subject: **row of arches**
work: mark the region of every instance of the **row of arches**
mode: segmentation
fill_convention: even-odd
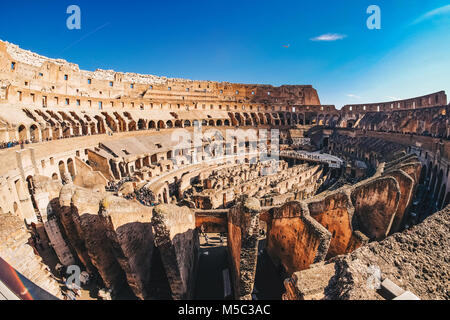
[[[424,165],[421,172],[420,183],[421,184],[425,185],[430,194],[431,199],[433,204],[435,204],[436,208],[440,210],[444,208],[450,204],[450,190],[447,191],[448,176],[449,174],[448,169],[441,168],[436,164],[435,166],[431,161],[426,165]]]

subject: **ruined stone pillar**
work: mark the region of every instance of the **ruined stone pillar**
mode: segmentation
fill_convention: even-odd
[[[195,216],[193,211],[186,207],[180,207],[175,205],[163,204],[154,208],[152,221],[155,246],[159,249],[160,255],[169,284],[173,300],[181,300],[192,299],[198,262],[199,244],[198,232],[195,225]]]
[[[257,263],[259,236],[260,204],[258,200],[254,198],[248,198],[229,211],[228,216],[228,243],[229,257],[231,261],[231,275],[235,298],[242,300],[252,300],[251,295],[253,290]]]
[[[125,273],[128,284],[138,298],[143,299],[151,298],[149,295],[149,284],[152,265],[151,260],[154,245],[151,222],[152,216],[152,209],[148,207],[143,206],[136,202],[131,202],[121,198],[112,196],[107,196],[101,201],[100,219],[105,227],[107,237],[114,249],[113,253]]]

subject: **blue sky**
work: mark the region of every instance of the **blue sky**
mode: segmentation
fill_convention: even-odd
[[[318,91],[322,104],[335,104],[338,108],[345,104],[385,101],[421,95],[441,90],[450,91],[450,0],[356,0],[274,1],[258,0],[225,1],[207,0],[173,1],[70,1],[26,0],[16,2],[2,1],[0,13],[0,39],[15,43],[26,49],[54,58],[62,58],[80,65],[81,69],[92,70],[98,68],[182,78],[246,83],[287,84],[312,84]],[[81,8],[81,30],[68,30],[66,26],[67,6],[75,4]],[[365,12],[369,5],[378,5],[381,10],[381,30],[369,30],[365,24],[369,15]],[[335,41],[315,41],[311,39],[330,34],[342,39],[335,40],[328,36],[321,37]]]

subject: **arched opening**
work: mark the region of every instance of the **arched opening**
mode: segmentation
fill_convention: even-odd
[[[258,113],[258,116],[260,124],[266,124],[266,121],[263,114],[262,113]]]
[[[145,120],[141,119],[138,121],[138,130],[145,130],[146,128]]]
[[[90,123],[91,136],[92,135],[93,135],[97,134],[97,130],[96,130],[97,128],[95,124],[96,123],[91,122],[93,123]]]
[[[24,125],[20,125],[22,126],[19,126],[18,130],[19,142],[25,141],[27,140],[27,136],[26,127]]]
[[[67,166],[69,173],[72,178],[72,181],[75,177],[75,173],[76,175],[75,169],[75,165],[73,159],[69,158],[67,161]]]
[[[39,142],[39,130],[37,126],[36,125],[32,125],[30,128],[30,140],[34,143]]]
[[[136,123],[134,120],[132,121],[130,121],[128,125],[128,131],[136,131],[137,128]]]
[[[439,194],[440,189],[441,187],[443,176],[443,171],[442,168],[439,172],[438,177],[436,183],[436,189],[434,191],[434,201],[437,201]]]
[[[148,128],[149,129],[155,129],[156,128],[156,124],[155,121],[149,121]]]
[[[161,120],[159,121],[158,122],[158,129],[165,129],[165,125],[163,121]]]
[[[56,181],[57,180],[59,180],[58,174],[57,173],[53,173],[52,175],[52,179]]]
[[[424,165],[421,170],[421,173],[419,183],[420,184],[424,185],[424,184],[426,180],[427,171],[427,167],[428,166]]]
[[[438,205],[438,209],[443,209],[444,207],[444,200],[446,188],[446,187],[445,183],[441,188],[441,190],[437,201]]]
[[[244,124],[244,123],[243,119],[239,113],[236,113],[235,115],[236,121],[237,119],[238,125],[239,125],[243,126]]]
[[[191,126],[191,122],[189,120],[185,120],[184,123],[184,127],[190,127]]]
[[[222,120],[217,120],[216,125],[217,126],[222,126]]]
[[[432,197],[433,195],[433,193],[436,187],[437,174],[437,170],[438,170],[437,166],[435,165],[433,169],[431,182],[429,190],[431,194]]]
[[[176,120],[175,123],[175,127],[178,128],[182,128],[182,121],[180,120]]]
[[[214,120],[210,120],[209,122],[209,126],[215,126],[215,124]]]
[[[173,128],[173,122],[170,120],[169,119],[166,123],[166,127],[169,128]]]
[[[61,179],[62,181],[65,175],[66,170],[65,169],[65,165],[63,161],[60,161],[58,165],[59,170]]]
[[[247,126],[251,126],[253,125],[250,117],[247,113],[244,113],[245,121],[245,125]]]
[[[97,121],[97,133],[101,134],[105,134],[106,132],[106,131],[103,119],[102,119],[98,116],[95,117],[95,118]]]

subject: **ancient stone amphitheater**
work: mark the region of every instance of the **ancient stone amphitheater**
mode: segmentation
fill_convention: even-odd
[[[273,86],[185,80],[101,70],[89,72],[63,60],[49,59],[0,40],[0,298],[17,297],[24,298],[71,297],[63,269],[75,265],[90,278],[89,286],[73,290],[82,297],[87,290],[93,299],[405,299],[449,299],[449,260],[450,142],[449,107],[445,91],[401,101],[344,106],[341,110],[321,104],[316,90],[310,85]],[[37,295],[18,293],[8,271],[17,274],[27,289],[35,286]],[[180,146],[178,137],[194,137]]]

